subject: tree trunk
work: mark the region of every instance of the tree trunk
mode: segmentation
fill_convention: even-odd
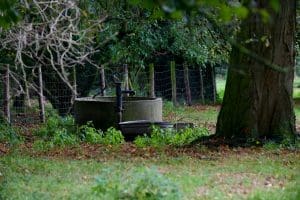
[[[248,18],[244,20],[241,26],[241,30],[237,37],[237,42],[251,51],[257,58],[247,55],[239,45],[233,46],[230,59],[230,63],[222,108],[218,117],[216,135],[230,139],[272,139],[280,141],[287,139],[294,139],[295,135],[295,117],[293,107],[293,101],[292,97],[293,87],[295,52],[294,46],[295,42],[295,25],[296,5],[295,0],[280,0],[281,6],[279,12],[275,12],[269,9],[268,1],[262,0],[257,0],[258,9],[263,8],[268,10],[271,18],[270,22],[264,23],[258,14],[251,13]],[[288,71],[286,73],[271,69],[272,65]],[[263,59],[268,62],[262,62]]]

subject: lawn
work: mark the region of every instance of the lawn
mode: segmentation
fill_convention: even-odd
[[[126,193],[132,187],[139,184],[150,191],[148,185],[150,181],[141,182],[139,177],[144,176],[155,182],[154,188],[166,188],[166,183],[175,188],[180,199],[240,199],[244,198],[257,199],[299,199],[300,191],[299,185],[300,159],[300,152],[274,149],[270,147],[260,148],[230,148],[224,147],[212,150],[201,146],[191,148],[166,150],[140,149],[135,148],[126,143],[121,147],[104,149],[100,147],[92,150],[88,147],[74,148],[65,153],[66,149],[60,151],[56,149],[45,154],[23,153],[18,152],[0,157],[0,178],[1,182],[0,193],[0,199],[120,199],[114,195]],[[106,191],[97,192],[97,176]],[[145,175],[145,171],[150,171],[150,175]]]

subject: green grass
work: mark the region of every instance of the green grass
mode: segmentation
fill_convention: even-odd
[[[221,78],[217,78],[216,81],[216,86],[218,98],[218,101],[221,103],[224,96],[226,82],[226,78],[224,77],[219,77]]]
[[[293,95],[294,98],[300,98],[300,77],[296,76],[295,76],[294,80]]]
[[[174,107],[172,103],[173,102],[164,102],[163,117],[165,121],[178,122],[189,122],[194,123],[194,125],[202,127],[203,126],[210,128],[211,127],[216,123],[217,118],[218,114],[219,106],[205,106],[197,105],[190,107],[186,106],[182,106]]]
[[[300,172],[300,156],[296,153],[289,153],[271,152],[257,153],[254,151],[249,153],[239,153],[237,149],[229,152],[208,152],[204,154],[202,159],[185,156],[171,157],[163,155],[150,159],[146,159],[133,157],[127,160],[121,159],[109,159],[104,161],[86,160],[79,161],[69,160],[62,160],[46,158],[38,158],[16,155],[7,155],[0,158],[0,199],[93,199],[97,199],[97,194],[92,189],[96,184],[95,178],[104,170],[111,170],[112,174],[119,174],[128,175],[131,170],[142,168],[156,168],[158,172],[176,184],[183,195],[183,199],[238,199],[250,197],[257,199],[292,199],[292,195],[296,192],[300,193],[300,187],[296,188],[297,181],[299,181],[298,173]]]

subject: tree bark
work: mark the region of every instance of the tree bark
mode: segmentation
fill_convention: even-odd
[[[230,59],[230,64],[222,107],[218,117],[216,135],[231,139],[273,139],[279,141],[287,139],[290,141],[295,138],[295,117],[293,107],[293,101],[292,97],[295,59],[295,28],[296,4],[295,0],[280,0],[280,9],[277,13],[270,9],[269,1],[261,0],[256,1],[259,9],[267,9],[271,17],[270,22],[264,23],[261,16],[252,12],[242,23],[240,31],[237,36],[237,42],[242,45],[261,58],[268,61],[270,65],[276,66],[287,71],[286,73],[275,70],[260,61],[263,59],[254,59],[245,54],[239,46],[233,46]]]

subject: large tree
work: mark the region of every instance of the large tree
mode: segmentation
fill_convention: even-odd
[[[246,1],[254,8],[247,18],[243,20],[237,38],[238,45],[234,45],[231,53],[230,64],[222,107],[218,118],[216,134],[229,139],[276,139],[281,141],[285,139],[293,139],[295,135],[295,118],[292,100],[295,59],[295,42],[296,4],[296,0],[280,0],[280,5],[277,11],[271,10],[270,1],[260,0],[254,1]],[[269,14],[269,18],[265,18],[256,10],[265,10]]]

